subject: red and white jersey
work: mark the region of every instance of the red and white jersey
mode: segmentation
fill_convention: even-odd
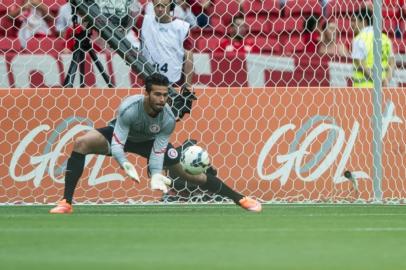
[[[174,18],[170,23],[160,23],[156,21],[155,16],[149,15],[144,15],[141,31],[141,49],[142,53],[150,63],[156,66],[158,72],[166,76],[172,84],[180,80],[182,73],[183,63],[185,54],[184,43],[187,38],[189,30],[189,23],[179,19]]]

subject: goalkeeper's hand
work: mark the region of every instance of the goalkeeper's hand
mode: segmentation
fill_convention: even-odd
[[[153,175],[152,175],[150,183],[152,191],[153,190],[160,190],[167,194],[168,191],[168,187],[171,185],[172,181],[167,177],[161,174],[157,173]]]
[[[138,182],[139,184],[140,180],[139,176],[134,166],[129,162],[124,162],[123,164],[123,168],[128,176],[132,179]]]
[[[175,116],[176,120],[178,121],[183,118],[185,114],[190,113],[193,105],[193,101],[197,99],[197,98],[189,85],[186,84],[181,87],[180,93],[178,93],[174,90],[170,92],[169,97],[170,95],[170,98],[168,102],[170,104],[171,108],[172,111]]]

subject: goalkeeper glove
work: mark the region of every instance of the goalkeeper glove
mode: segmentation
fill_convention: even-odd
[[[178,122],[182,117],[183,119],[184,115],[191,112],[193,101],[197,99],[197,98],[193,92],[191,92],[191,87],[187,85],[183,85],[181,89],[180,93],[178,93],[174,90],[169,93],[170,98],[168,102],[171,107],[171,109],[177,120]]]
[[[140,180],[139,176],[134,166],[129,162],[124,162],[123,164],[123,168],[128,176],[132,179],[138,182],[139,184]]]
[[[152,175],[150,184],[152,190],[160,190],[167,194],[168,191],[168,186],[170,186],[172,182],[169,178],[161,174],[157,173],[153,175]]]

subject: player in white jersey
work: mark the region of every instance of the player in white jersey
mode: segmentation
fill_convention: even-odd
[[[169,143],[169,139],[175,127],[176,120],[167,102],[169,81],[163,74],[155,73],[145,79],[146,89],[145,95],[137,95],[129,97],[123,101],[119,108],[116,119],[111,122],[107,127],[92,130],[75,140],[73,152],[68,160],[65,177],[65,187],[63,199],[49,212],[55,214],[68,214],[73,212],[72,203],[74,191],[84,169],[86,154],[112,155],[124,170],[129,177],[140,183],[140,179],[136,169],[126,158],[125,152],[135,153],[148,159],[148,171],[151,176],[150,183],[151,189],[167,192],[172,180],[162,174],[163,167],[167,168],[171,174],[198,185],[203,189],[228,197],[247,210],[257,212],[261,211],[261,204],[255,200],[237,193],[231,189],[215,176],[207,174],[192,175],[186,172],[180,163],[180,153]]]
[[[141,49],[142,53],[151,64],[155,65],[158,72],[168,77],[171,84],[177,83],[181,80],[183,71],[184,86],[188,88],[192,84],[193,62],[193,55],[187,46],[190,24],[182,20],[172,17],[171,12],[175,9],[175,4],[174,0],[153,0],[155,15],[145,15],[142,23],[141,32]]]

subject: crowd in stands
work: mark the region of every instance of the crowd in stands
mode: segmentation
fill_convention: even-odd
[[[194,50],[200,52],[268,53],[288,55],[304,53],[316,53],[323,55],[346,57],[350,55],[351,42],[353,38],[353,32],[351,28],[351,13],[362,7],[372,8],[372,0],[351,0],[347,1],[335,0],[175,0],[177,5],[173,12],[174,16],[188,22],[191,26],[190,36],[194,45]],[[71,17],[71,9],[66,0],[3,0],[0,5],[0,52],[32,50],[32,46],[40,46],[38,40],[44,39],[51,40],[52,48],[59,52],[65,52],[73,49],[72,36],[79,29],[73,29]],[[405,0],[383,0],[383,29],[394,42],[394,49],[396,53],[404,53],[404,46],[396,46],[403,43],[405,28],[406,6]],[[138,46],[136,22],[141,15],[154,13],[151,2],[146,0],[134,0],[131,9],[133,20],[127,37],[136,48]],[[100,50],[109,48],[103,41],[98,41],[95,46]],[[31,40],[37,41],[33,45],[29,44]],[[97,41],[97,32],[93,37]]]

